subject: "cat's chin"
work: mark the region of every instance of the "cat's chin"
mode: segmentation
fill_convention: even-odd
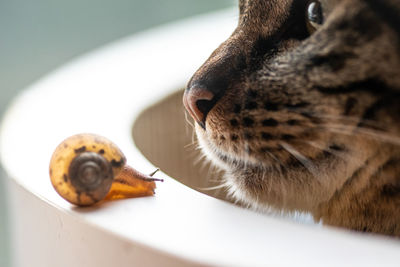
[[[270,215],[279,217],[283,217],[297,222],[309,224],[314,224],[315,222],[313,217],[310,213],[306,211],[302,211],[294,209],[289,209],[282,207],[274,206],[269,203],[261,202],[253,196],[250,196],[248,190],[245,188],[241,188],[240,185],[234,182],[235,178],[233,178],[234,174],[225,174],[224,178],[226,187],[228,192],[228,196],[232,199],[238,204],[254,211]]]
[[[263,169],[265,170],[261,162],[258,164],[252,160],[251,161],[247,158],[242,158],[228,152],[224,151],[207,139],[207,135],[202,128],[196,126],[196,131],[199,147],[208,160],[215,166],[225,172],[224,176],[222,178],[222,183],[226,186],[229,197],[247,207],[258,211],[267,212],[273,211],[278,212],[278,209],[273,208],[266,203],[259,203],[257,199],[249,193],[249,190],[238,181],[242,180],[241,175],[238,171],[248,170],[252,172],[251,170]],[[274,176],[274,172],[269,172],[269,176]],[[238,173],[234,173],[236,169]]]
[[[231,170],[234,168],[244,168],[250,164],[254,164],[256,162],[250,162],[250,159],[244,159],[234,154],[236,153],[231,153],[222,149],[215,144],[207,138],[206,132],[200,127],[196,123],[196,133],[198,140],[199,147],[208,160],[214,165],[215,165],[221,169],[227,171]]]
[[[234,169],[243,169],[248,168],[252,166],[259,168],[270,169],[272,166],[272,162],[269,162],[264,159],[259,159],[246,153],[239,153],[230,149],[228,150],[224,147],[219,146],[209,139],[205,130],[196,124],[195,128],[198,141],[199,147],[208,160],[221,169],[228,171]]]
[[[226,172],[222,178],[221,183],[225,185],[230,197],[234,200],[251,209],[263,212],[271,213],[291,213],[295,211],[307,211],[312,210],[315,203],[318,203],[321,196],[313,193],[315,189],[311,182],[309,173],[298,170],[288,170],[284,176],[282,170],[273,165],[273,162],[269,162],[263,161],[255,162],[247,157],[243,158],[234,154],[229,154],[207,139],[207,135],[203,129],[199,127],[196,130],[199,146],[206,157],[212,164]]]

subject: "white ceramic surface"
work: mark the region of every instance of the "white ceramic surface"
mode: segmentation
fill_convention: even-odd
[[[1,161],[8,174],[10,187],[10,200],[14,223],[13,233],[14,251],[17,266],[141,266],[193,266],[197,265],[254,266],[400,266],[400,243],[390,239],[361,235],[335,229],[301,224],[252,212],[194,191],[162,173],[158,176],[166,181],[158,186],[156,196],[111,202],[96,208],[75,208],[57,195],[50,183],[48,176],[48,163],[53,150],[60,141],[73,133],[92,132],[108,137],[123,148],[129,163],[144,172],[150,172],[155,168],[139,152],[131,138],[132,123],[142,110],[183,87],[191,75],[217,46],[233,31],[238,15],[230,10],[190,19],[151,30],[125,39],[82,57],[52,73],[26,90],[11,105],[2,123],[0,141],[0,151]]]

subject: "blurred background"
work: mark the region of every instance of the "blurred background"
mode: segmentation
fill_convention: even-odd
[[[157,25],[199,14],[236,5],[237,0],[94,0],[0,0],[0,116],[2,117],[10,101],[22,90],[51,71],[89,51],[121,38]],[[10,266],[10,251],[8,229],[13,225],[9,225],[7,217],[7,193],[4,185],[5,173],[0,166],[0,267]]]

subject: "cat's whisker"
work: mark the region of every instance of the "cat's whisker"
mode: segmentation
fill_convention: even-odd
[[[244,149],[242,155],[244,156],[242,156],[244,164],[245,169],[249,168],[248,167],[249,157],[249,152],[248,154],[249,148],[249,143],[246,141],[244,145]]]
[[[184,146],[185,149],[192,147],[194,148],[192,149],[198,149],[199,144],[197,140],[196,140],[192,141],[192,142],[185,145]]]
[[[284,167],[284,163],[278,158],[275,155],[268,151],[266,151],[266,152],[270,158],[271,158],[278,164],[273,164],[272,167],[273,169],[274,167],[279,174],[281,179],[279,180],[283,180],[284,176],[283,174],[282,167]],[[271,180],[270,181],[271,183]]]
[[[359,127],[343,125],[331,124],[325,124],[321,125],[321,127],[326,130],[337,133],[341,134],[350,135],[361,134],[367,137],[380,141],[393,144],[394,145],[400,146],[400,137],[391,135],[386,133],[386,132],[376,130],[363,127]]]
[[[207,182],[212,183],[221,183],[221,180],[213,179],[210,178],[214,177],[218,172],[217,167],[213,165],[209,164],[209,162],[206,158],[206,154],[200,153],[202,154],[198,154],[195,160],[193,160],[193,164],[194,166],[198,165],[199,166],[199,170],[205,170],[205,168],[207,168],[206,172],[207,172],[204,178]],[[200,190],[208,191],[217,190],[218,190],[219,187],[226,187],[225,183],[224,185],[220,185],[213,187],[209,187],[202,188],[200,187],[196,189]],[[216,191],[217,194],[220,191]],[[190,144],[188,145],[192,145],[194,144]]]
[[[329,130],[329,131],[341,134],[353,135],[356,133],[363,134],[372,138],[378,140],[396,145],[400,145],[400,137],[389,134],[385,131],[385,126],[378,122],[373,120],[368,120],[360,118],[348,116],[338,115],[319,114],[313,113],[308,113],[309,116],[314,118],[335,120],[335,122],[346,122],[353,123],[353,125],[343,124],[339,124],[328,121],[323,123],[316,126]],[[302,113],[301,111],[293,108],[289,110],[298,113]],[[374,127],[379,129],[373,129],[365,127],[366,126]],[[362,122],[365,126],[359,126]]]
[[[185,108],[184,111],[185,121],[187,122],[186,126],[186,130],[187,132],[191,130],[188,129],[188,126],[191,126],[192,128],[191,135],[192,143],[196,141],[195,132],[195,126],[193,121],[186,110]]]
[[[366,119],[355,116],[339,115],[327,114],[311,112],[305,112],[303,108],[289,108],[288,110],[294,113],[299,114],[307,114],[307,116],[317,119],[322,119],[333,120],[341,122],[347,122],[355,124],[361,124],[361,123],[367,126],[368,126],[381,129],[385,129],[386,127],[381,122],[374,120]]]
[[[322,151],[325,151],[345,161],[351,161],[355,162],[360,165],[364,163],[364,162],[360,160],[353,157],[350,157],[343,153],[344,152],[339,152],[329,148],[323,146],[315,142],[309,141],[303,141],[303,143],[307,144],[313,147]]]
[[[221,179],[219,170],[216,165],[208,164],[210,162],[207,162],[208,166],[207,174],[206,175],[206,179],[209,183],[220,184],[221,184]],[[226,187],[226,185],[225,185],[221,187]]]
[[[194,130],[195,126],[193,122],[191,118],[190,120],[191,117],[189,116],[187,111],[186,110],[185,108],[184,110],[185,120],[189,126],[191,126]]]
[[[228,186],[224,183],[216,186],[204,187],[197,187],[196,189],[204,191],[212,191],[225,188]]]
[[[319,150],[327,152],[340,158],[344,160],[348,160],[348,157],[344,156],[343,153],[335,151],[335,150],[325,147],[324,146],[312,141],[303,141],[301,142],[309,145],[314,148],[319,149]]]
[[[201,165],[201,167],[204,167],[206,164],[206,155],[204,154],[198,154],[200,155],[196,158],[198,159],[195,159],[193,164],[196,165]]]
[[[201,169],[203,169],[207,167],[207,172],[204,178],[204,180],[211,184],[219,184],[219,185],[211,187],[198,188],[199,190],[210,191],[215,191],[215,194],[219,194],[220,190],[220,189],[225,188],[228,186],[226,182],[222,184],[222,180],[220,176],[221,174],[217,166],[209,164],[208,165],[209,161],[204,161],[204,159],[201,163]]]
[[[266,151],[267,155],[280,165],[283,164],[281,160],[276,157],[275,155],[268,151]]]
[[[318,178],[318,173],[317,169],[313,163],[305,156],[300,153],[300,152],[290,145],[284,142],[280,142],[280,144],[283,148],[297,159],[315,178]]]
[[[286,187],[284,183],[285,179],[282,169],[285,165],[284,164],[279,158],[275,157],[272,153],[268,152],[272,158],[276,159],[275,160],[278,164],[271,165],[273,169],[274,167],[279,175],[279,179],[278,180],[280,191],[280,195],[282,196],[282,200],[283,206],[286,206],[287,204],[287,192]],[[268,193],[271,193],[272,189],[273,180],[271,179],[267,179],[269,180],[269,184]],[[266,172],[264,172],[263,176],[264,176]]]

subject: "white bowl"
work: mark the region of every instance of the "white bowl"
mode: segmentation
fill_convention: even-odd
[[[230,10],[193,18],[137,34],[77,59],[49,75],[23,92],[8,109],[1,126],[0,147],[1,161],[7,173],[12,224],[13,253],[16,266],[194,266],[202,265],[255,266],[398,266],[400,261],[400,244],[392,239],[351,233],[343,230],[298,223],[289,220],[256,213],[204,194],[182,184],[182,182],[196,189],[210,186],[208,179],[218,175],[194,163],[197,156],[191,154],[191,127],[184,124],[184,114],[179,95],[190,77],[218,44],[228,37],[235,27],[237,14]],[[57,195],[50,183],[48,175],[48,163],[54,149],[65,137],[82,132],[93,132],[107,137],[119,145],[126,155],[130,164],[141,171],[151,173],[157,164],[162,170],[158,177],[166,179],[164,183],[158,183],[156,196],[115,201],[91,208],[76,208]]]

